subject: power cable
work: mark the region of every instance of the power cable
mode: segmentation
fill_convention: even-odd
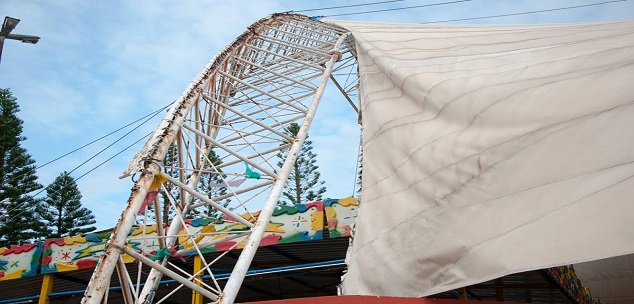
[[[148,118],[140,124],[126,133],[110,144],[91,157],[86,160],[68,172],[69,174],[75,171],[90,161],[121,140],[139,128],[157,115],[161,111],[155,111],[153,115]]]
[[[152,132],[150,132],[126,147],[121,150],[112,156],[91,169],[73,180],[77,181],[100,167],[117,156],[126,151],[133,146],[139,142],[146,138],[152,134]],[[14,215],[9,218],[9,220],[13,220],[27,210],[25,209]],[[54,192],[58,194],[67,187],[70,185],[67,185],[62,188]],[[45,187],[35,195],[33,197],[37,196],[37,195],[45,190],[51,186],[51,185]],[[7,213],[14,210],[20,206],[16,206],[7,212]]]
[[[382,4],[389,3],[406,1],[404,0],[392,0],[388,1],[382,1],[378,2],[366,3],[350,5],[338,6],[322,8],[306,9],[302,10],[290,11],[295,13],[304,12],[314,11],[329,10],[343,8],[355,7],[366,6]]]
[[[155,115],[170,106],[168,105],[165,106],[150,113],[134,121],[129,123],[126,125],[115,130],[92,141],[58,157],[39,166],[34,169],[39,169],[56,161],[67,156],[80,150],[109,136],[120,131],[145,118],[151,115]]]
[[[144,118],[147,118],[134,128],[123,135],[107,146],[97,153],[68,172],[69,174],[75,171],[87,163],[124,138],[142,126],[157,115],[164,109],[168,106],[162,108],[151,113],[147,115],[142,118],[135,121],[136,122]],[[44,187],[39,191],[31,197],[36,197],[51,186],[49,185]],[[6,209],[8,214],[17,208],[21,207],[19,204],[10,209]],[[88,171],[88,172],[81,176],[82,177],[91,172],[105,163],[105,162],[100,164],[96,167]],[[115,155],[116,156],[124,151],[121,151]],[[107,160],[108,161],[115,157],[113,156]],[[18,213],[16,216],[22,213]],[[133,145],[137,143],[135,142]],[[128,149],[129,147],[125,148]]]
[[[435,3],[422,5],[412,6],[397,8],[377,10],[370,11],[366,11],[350,13],[337,14],[321,16],[318,16],[318,18],[325,18],[343,16],[355,15],[382,12],[402,10],[409,9],[427,7],[443,5],[459,3],[465,2],[469,2],[472,0],[456,0],[458,1],[454,1]]]
[[[75,179],[76,181],[80,179],[95,170],[100,167],[104,164],[127,150],[142,140],[146,138],[152,134],[154,132],[150,132],[131,144],[126,147],[122,150],[112,156],[104,161],[85,173],[81,175]]]
[[[52,163],[61,159],[86,147],[99,141],[132,125],[149,116],[153,117],[157,114],[165,109],[172,104],[169,104],[156,110],[146,115],[131,122],[124,126],[119,128],[88,143],[82,146],[62,155],[39,166],[33,169],[36,170],[41,168]],[[12,178],[16,179],[19,178],[31,171],[28,171],[17,175]]]
[[[446,22],[463,21],[474,20],[491,18],[495,18],[511,16],[524,15],[528,14],[541,13],[555,11],[570,9],[580,8],[608,4],[612,3],[630,1],[628,0],[615,0],[611,1],[606,1],[598,3],[594,3],[590,4],[573,6],[556,8],[543,10],[531,11],[525,12],[496,15],[487,16],[475,17],[456,19],[436,21],[424,22],[421,24],[442,23]]]

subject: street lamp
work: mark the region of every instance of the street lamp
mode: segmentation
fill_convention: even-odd
[[[17,34],[11,34],[11,32],[17,25],[20,21],[19,19],[6,16],[3,23],[2,27],[0,30],[0,59],[1,61],[2,51],[5,38],[6,39],[18,40],[24,43],[28,43],[35,44],[39,41],[40,37],[36,36]]]

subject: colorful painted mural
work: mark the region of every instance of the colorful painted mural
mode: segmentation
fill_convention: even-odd
[[[543,269],[550,278],[566,292],[567,296],[577,304],[599,304],[600,302],[592,298],[588,288],[583,287],[574,270],[573,265],[562,266]]]
[[[260,245],[261,246],[323,239],[324,215],[324,205],[322,201],[292,206],[280,206],[273,212],[272,217]],[[187,222],[187,229],[181,230],[181,234],[186,235],[196,233],[204,235],[195,240],[197,244],[202,244],[227,237],[232,233],[246,231],[247,227],[240,223],[233,221],[227,216],[221,221],[214,223],[212,219],[198,219]],[[233,248],[241,249],[244,245],[244,241],[236,240],[228,240],[200,250],[203,252],[210,252],[223,251]],[[180,241],[182,245],[180,249],[189,249],[193,247],[193,241],[183,236]],[[252,222],[259,214],[259,212],[252,214],[243,214],[242,217]],[[191,251],[184,255],[195,253]]]
[[[112,231],[101,231],[103,232],[60,238],[48,239],[40,243],[0,248],[0,280],[5,280],[35,275],[40,264],[42,273],[51,273],[93,268],[96,264]],[[358,205],[357,200],[351,197],[342,199],[331,199],[292,206],[280,206],[274,212],[260,246],[317,240],[323,239],[325,223],[327,225],[330,237],[350,237],[351,226],[355,219]],[[195,254],[193,241],[186,236],[196,233],[201,234],[194,240],[200,248],[202,244],[213,242],[213,246],[202,247],[201,252],[215,252],[244,247],[244,241],[239,238],[231,240],[226,239],[229,235],[248,230],[246,226],[226,217],[220,220],[202,218],[185,221],[185,226],[180,232],[179,247],[160,250],[156,225],[142,226],[134,226],[128,237],[128,246],[153,259],[157,259],[167,255],[181,254],[186,256]],[[246,219],[251,221],[258,216],[258,213],[241,215]],[[134,261],[131,257],[123,255],[124,262]]]
[[[350,235],[350,226],[354,220],[358,204],[353,197],[339,200],[326,200],[326,203],[320,201],[292,206],[279,206],[274,212],[260,246],[264,246],[323,239],[325,222],[323,213],[327,213],[327,220],[330,233],[330,237],[345,237]],[[203,253],[223,251],[233,248],[241,249],[244,245],[244,240],[239,238],[228,240],[230,235],[247,230],[247,226],[226,217],[220,220],[205,218],[186,220],[184,228],[180,231],[179,248],[160,249],[157,237],[157,225],[145,226],[134,226],[128,238],[128,246],[138,251],[152,259],[159,259],[166,255],[179,255],[186,256],[195,254],[194,241]],[[98,233],[46,240],[43,244],[42,265],[41,269],[42,273],[49,273],[69,271],[94,267],[112,231]],[[241,215],[251,222],[259,213]],[[198,238],[193,240],[186,236],[198,233]],[[131,257],[124,255],[124,262],[132,261]],[[202,246],[211,243],[215,243],[210,246]]]
[[[93,268],[99,259],[99,255],[103,252],[105,245],[111,234],[111,230],[99,233],[92,233],[84,235],[79,235],[71,237],[48,239],[44,241],[41,265],[41,273],[49,273],[69,271],[81,269]],[[156,242],[156,228],[153,224],[152,226],[134,226],[128,238],[128,246],[140,251],[142,247],[146,253],[159,248]],[[124,262],[130,262],[134,260],[127,255],[123,255]],[[153,248],[149,244],[156,244]]]
[[[5,280],[16,279],[24,277],[35,276],[37,271],[40,258],[41,248],[41,243],[37,243],[35,244],[26,244],[19,246],[15,246],[13,245],[8,248],[4,247],[0,248],[0,281]]]
[[[324,201],[327,222],[330,238],[343,237],[349,237],[351,234],[352,226],[356,218],[358,205],[358,201],[352,197],[340,199],[328,199]]]

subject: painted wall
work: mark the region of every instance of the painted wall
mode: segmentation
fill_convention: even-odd
[[[280,206],[274,212],[260,246],[264,246],[323,239],[325,223],[324,218],[325,211],[330,237],[345,237],[350,235],[350,228],[356,216],[357,201],[353,198],[346,199],[321,201],[293,206]],[[232,233],[246,231],[247,227],[226,217],[214,223],[213,219],[205,218],[186,220],[184,228],[179,232],[182,236],[179,241],[180,247],[167,250],[159,250],[156,225],[146,226],[134,226],[128,238],[128,246],[153,259],[161,259],[165,254],[172,255],[186,249],[194,249],[194,242],[199,245],[228,236]],[[94,267],[111,234],[111,230],[105,232],[46,240],[43,244],[43,251],[41,263],[41,273],[47,273],[69,271]],[[244,242],[239,239],[224,241],[202,249],[202,253],[223,251],[233,248],[243,248]],[[245,214],[241,216],[248,220],[258,216],[258,212],[252,215]],[[196,233],[203,234],[194,240],[186,236]],[[124,255],[124,262],[132,262],[132,257]],[[183,254],[183,256],[196,254],[195,250]]]
[[[4,247],[0,248],[0,281],[14,279],[36,275],[41,253],[41,243],[35,244],[27,244],[19,246],[11,246],[8,248]]]
[[[600,304],[600,301],[593,299],[588,288],[584,288],[577,276],[572,265],[567,265],[565,266],[561,266],[544,269],[545,273],[553,279],[555,283],[559,285],[576,304]]]
[[[324,201],[326,217],[330,238],[343,237],[348,237],[351,235],[352,227],[356,218],[357,213],[358,203],[356,199],[352,197],[340,199],[328,199]]]

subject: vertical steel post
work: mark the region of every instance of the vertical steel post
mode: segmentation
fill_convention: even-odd
[[[153,267],[146,279],[146,283],[141,291],[139,298],[139,302],[144,303],[152,303],[154,295],[163,274],[162,272]],[[165,241],[165,248],[169,248],[175,245],[178,238],[178,232],[182,229],[181,221],[173,220],[168,229],[165,235],[170,236]],[[188,185],[182,184],[177,180],[167,176],[168,180],[186,187],[195,187],[198,181],[199,173],[195,172],[190,176]],[[184,202],[183,208],[183,212],[187,212],[190,205],[192,196],[190,192],[184,191],[184,187],[181,187],[181,193],[185,193],[182,197],[182,202]],[[209,147],[207,146],[200,151],[201,157],[207,154]],[[161,262],[161,266],[165,266],[168,260],[167,256]]]
[[[192,274],[194,274],[198,273],[203,269],[201,257],[199,255],[195,255],[194,258],[194,265]],[[192,290],[192,304],[203,304],[203,296],[195,290]],[[201,281],[201,277],[202,277],[199,273],[193,280],[194,283],[198,286],[202,286]]]
[[[105,248],[103,255],[98,264],[88,285],[81,303],[88,304],[96,304],[100,303],[109,285],[110,279],[121,254],[121,248],[126,247],[127,237],[134,223],[134,220],[142,204],[150,186],[154,178],[154,172],[146,170],[141,176],[132,190],[132,193],[126,207],[122,213],[120,218]]]
[[[341,45],[347,36],[347,33],[340,37],[335,46],[328,64],[322,76],[321,81],[316,91],[305,118],[299,130],[294,143],[291,145],[289,153],[281,169],[277,179],[274,183],[267,199],[260,213],[250,236],[242,251],[219,299],[218,303],[223,304],[231,304],[235,301],[238,292],[262,238],[292,168],[307,136],[308,130],[313,120],[320,101],[335,63],[342,57],[339,51]]]
[[[50,303],[50,299],[48,296],[52,291],[54,279],[54,274],[50,273],[48,274],[44,274],[40,293],[38,304],[48,304]]]
[[[117,262],[116,269],[118,275],[121,288],[121,291],[123,295],[124,303],[127,304],[132,304],[134,303],[132,287],[131,286],[131,282],[129,278],[128,273],[123,260],[121,256]]]
[[[0,61],[1,61],[3,46],[5,39],[5,37],[1,36],[0,37]]]

